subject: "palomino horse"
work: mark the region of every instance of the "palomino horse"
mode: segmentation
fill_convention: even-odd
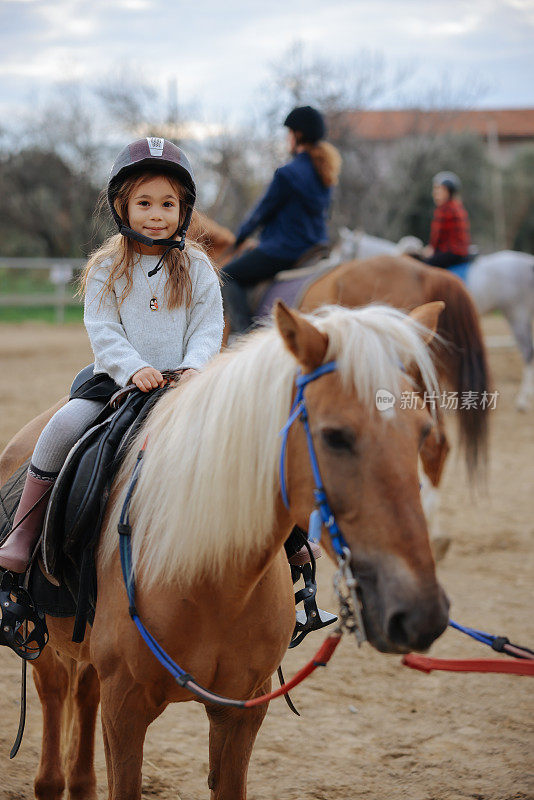
[[[413,315],[424,328],[394,309],[379,306],[356,310],[332,308],[309,318],[278,305],[275,328],[256,332],[235,348],[221,354],[198,376],[164,396],[154,408],[114,483],[102,531],[97,563],[99,593],[94,624],[82,645],[70,642],[73,621],[47,617],[51,642],[33,664],[44,716],[43,748],[35,788],[38,800],[61,800],[65,783],[60,750],[62,707],[70,696],[73,712],[66,780],[70,800],[96,800],[93,760],[94,725],[100,692],[110,800],[140,800],[143,745],[147,728],[170,703],[196,699],[164,670],[149,651],[131,619],[118,556],[117,524],[141,442],[146,441],[145,456],[131,504],[132,544],[139,616],[172,658],[210,690],[237,698],[251,698],[266,692],[288,646],[295,619],[292,586],[283,544],[294,523],[305,527],[314,508],[314,480],[304,425],[294,424],[289,431],[285,459],[288,508],[283,504],[280,486],[280,431],[289,415],[297,370],[309,374],[325,362],[335,362],[336,370],[320,375],[307,388],[308,419],[320,472],[332,510],[351,551],[350,564],[358,580],[364,624],[369,642],[383,652],[399,653],[426,648],[447,627],[448,602],[436,578],[419,491],[417,455],[433,423],[425,407],[376,410],[376,391],[384,388],[397,398],[418,379],[431,392],[437,385],[431,356],[423,337],[431,337],[442,304],[435,303],[416,310]],[[208,781],[212,800],[244,800],[249,757],[267,706],[243,710],[204,703],[210,724]],[[77,670],[67,666],[69,657],[80,664]]]
[[[467,271],[466,285],[481,315],[498,309],[504,315],[512,331],[523,360],[523,375],[519,391],[516,398],[516,406],[519,411],[529,411],[534,400],[534,349],[532,331],[534,319],[534,256],[521,252],[506,250],[491,254],[477,256]],[[351,258],[365,259],[375,255],[384,254],[397,255],[403,252],[407,254],[420,252],[423,244],[417,237],[405,237],[396,245],[392,242],[357,231],[353,232],[345,228],[340,231],[341,244],[340,253],[344,260]]]

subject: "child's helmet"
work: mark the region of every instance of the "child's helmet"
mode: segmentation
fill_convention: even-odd
[[[453,195],[459,192],[461,188],[461,180],[455,173],[448,171],[442,171],[435,175],[432,180],[433,185],[443,185],[448,189],[451,195]]]
[[[108,182],[107,194],[109,206],[120,233],[148,245],[167,245],[183,249],[187,230],[189,226],[196,198],[196,186],[190,164],[185,154],[178,146],[167,140],[156,137],[147,137],[137,140],[126,146],[118,155],[112,167]],[[183,223],[170,240],[154,240],[136,232],[123,223],[113,204],[120,188],[126,178],[135,173],[151,169],[169,175],[177,179],[186,190],[187,212]],[[174,238],[177,234],[179,238],[179,242]]]
[[[295,107],[288,115],[284,122],[284,126],[296,132],[301,132],[305,142],[314,143],[324,138],[326,134],[326,126],[323,115],[317,110],[309,106]]]

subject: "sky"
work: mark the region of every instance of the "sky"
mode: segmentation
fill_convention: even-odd
[[[245,120],[250,108],[260,97],[273,65],[298,40],[308,55],[351,64],[365,52],[382,57],[389,70],[408,69],[412,84],[403,92],[395,90],[375,101],[382,106],[402,105],[409,94],[451,80],[455,86],[478,86],[474,104],[481,107],[534,107],[534,0],[268,0],[188,0],[9,0],[0,0],[0,122],[42,101],[51,87],[65,81],[99,82],[118,73],[135,76],[164,93],[174,79],[180,103],[199,109],[205,122],[227,120],[237,123]]]

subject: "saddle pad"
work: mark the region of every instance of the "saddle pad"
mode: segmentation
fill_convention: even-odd
[[[327,274],[339,265],[339,258],[330,258],[321,261],[312,268],[308,267],[298,270],[292,275],[290,270],[280,273],[268,285],[261,297],[253,313],[255,318],[262,319],[270,316],[275,303],[278,299],[282,300],[290,307],[297,308],[309,287],[317,280]]]
[[[453,273],[458,277],[465,283],[467,282],[467,275],[472,262],[464,262],[456,265],[449,268],[448,271]]]
[[[19,503],[23,488],[25,483],[27,470],[31,459],[27,459],[0,489],[0,545],[7,538],[11,531],[15,514]]]

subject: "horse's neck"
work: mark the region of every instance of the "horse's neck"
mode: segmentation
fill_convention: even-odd
[[[272,607],[273,602],[278,605],[285,600],[293,607],[292,583],[284,545],[292,527],[285,509],[277,515],[276,522],[271,535],[263,543],[259,542],[257,550],[253,551],[244,563],[228,562],[221,574],[215,577],[209,574],[200,576],[187,591],[188,600],[192,602],[198,612],[213,615],[213,608],[217,607],[217,614],[229,617],[238,617],[247,610],[256,609],[257,615],[265,616],[265,606]],[[178,582],[175,588],[178,595],[183,594]],[[209,603],[204,608],[203,601],[209,597]]]
[[[238,566],[229,562],[226,568],[226,574],[223,581],[224,585],[230,583],[236,588],[238,596],[244,598],[257,591],[275,565],[277,570],[279,566],[277,559],[283,553],[283,559],[282,563],[287,565],[287,560],[284,548],[284,544],[290,533],[293,526],[288,514],[282,504],[281,496],[277,503],[277,511],[275,521],[271,535],[265,538],[264,542],[258,542],[258,548],[251,553],[245,564]]]

